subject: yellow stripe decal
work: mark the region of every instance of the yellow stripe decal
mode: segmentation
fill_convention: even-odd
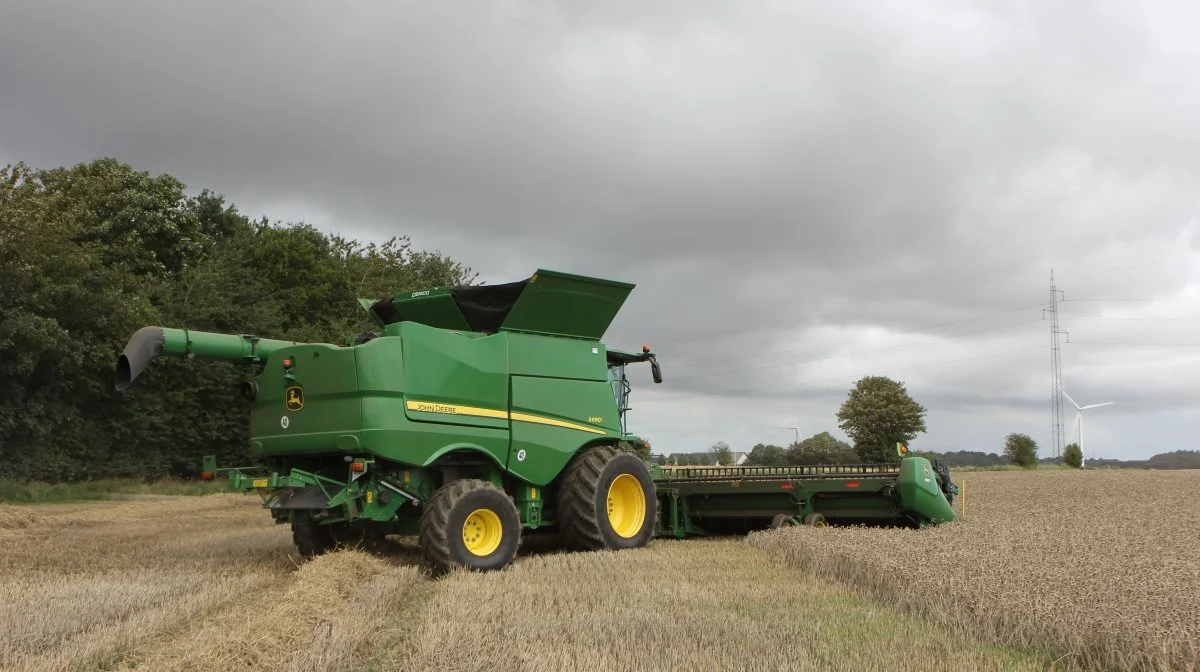
[[[608,432],[591,427],[533,415],[515,412],[511,414],[511,420],[554,426],[572,429],[598,434],[604,434]]]
[[[597,434],[608,434],[605,430],[546,417],[516,412],[510,414],[505,411],[452,404],[448,404],[407,400],[406,407],[411,411],[442,414],[509,419],[516,421],[560,427]]]

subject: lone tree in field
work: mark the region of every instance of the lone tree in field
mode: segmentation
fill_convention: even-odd
[[[927,431],[924,419],[926,409],[910,397],[903,384],[883,376],[868,376],[858,380],[837,413],[839,427],[854,441],[854,450],[864,463],[881,463],[898,461],[895,445],[899,442],[907,444],[919,433]]]
[[[1015,463],[1023,467],[1032,467],[1037,465],[1037,444],[1029,435],[1018,433],[1011,433],[1006,439],[1004,454]]]
[[[1062,454],[1062,462],[1068,466],[1074,468],[1080,468],[1082,465],[1082,453],[1078,444],[1072,443],[1065,447]]]

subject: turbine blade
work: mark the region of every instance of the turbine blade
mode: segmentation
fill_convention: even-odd
[[[1061,390],[1064,396],[1078,409],[1080,409],[1080,407],[1069,395],[1065,390]]]
[[[1105,402],[1103,403],[1093,404],[1081,407],[1079,410],[1083,410],[1093,408],[1109,405],[1113,404],[1115,402]]]

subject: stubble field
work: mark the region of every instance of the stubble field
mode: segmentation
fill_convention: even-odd
[[[634,552],[578,554],[525,551],[513,567],[493,575],[457,573],[435,581],[421,575],[411,540],[401,540],[386,557],[343,551],[299,564],[287,528],[273,526],[256,498],[227,494],[192,497],[133,497],[128,500],[0,509],[0,670],[32,670],[584,670],[1045,669],[1050,660],[1058,670],[1110,662],[1121,668],[1193,669],[1200,630],[1197,553],[1200,508],[1191,497],[1200,474],[1172,472],[968,473],[966,518],[958,525],[918,531],[793,528],[742,538],[656,542]]]

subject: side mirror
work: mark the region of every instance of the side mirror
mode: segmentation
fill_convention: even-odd
[[[651,357],[649,361],[650,361],[652,374],[653,379],[656,384],[662,384],[662,376],[660,368],[656,358]]]

